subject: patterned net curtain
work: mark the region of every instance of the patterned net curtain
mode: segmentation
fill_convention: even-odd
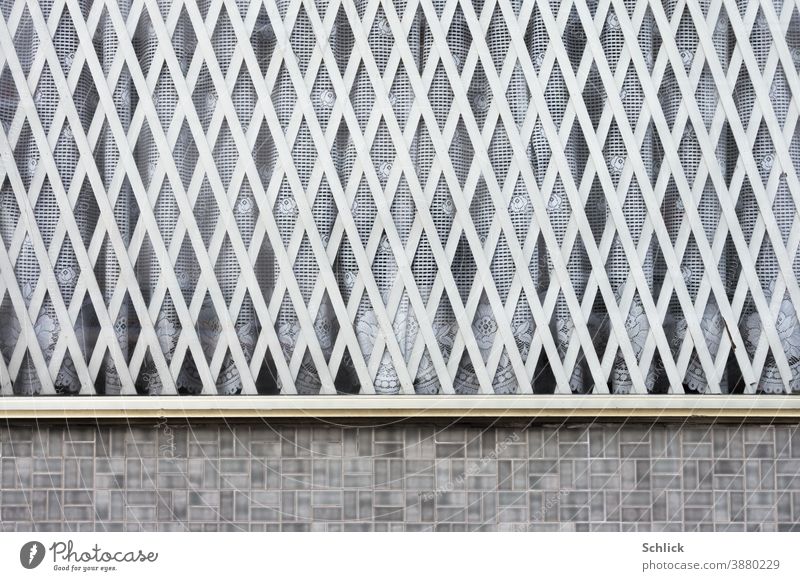
[[[686,2],[513,0],[305,0],[134,3],[81,0],[67,5],[0,0],[0,127],[0,273],[0,383],[5,394],[74,393],[413,393],[766,392],[800,391],[798,208],[800,12],[784,0],[739,0]]]

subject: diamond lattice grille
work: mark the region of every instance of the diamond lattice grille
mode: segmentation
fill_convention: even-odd
[[[0,0],[0,386],[3,394],[510,393],[775,393],[800,391],[800,219],[800,106],[800,3],[787,0],[589,0],[360,0],[180,1]]]

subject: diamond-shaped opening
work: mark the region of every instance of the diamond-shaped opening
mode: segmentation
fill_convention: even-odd
[[[753,54],[760,70],[763,74],[766,64],[767,58],[774,44],[772,32],[763,9],[759,6],[756,17],[749,34],[749,40]]]
[[[441,392],[440,380],[434,368],[431,355],[428,347],[425,347],[416,376],[414,379],[414,390],[417,395],[435,395]]]
[[[607,97],[606,88],[602,80],[596,63],[592,62],[585,84],[582,90],[582,101],[586,108],[592,122],[594,131],[596,132],[601,118],[602,113],[607,103]]]
[[[372,58],[373,58],[381,76],[385,73],[387,64],[394,45],[394,34],[385,11],[385,7],[381,5],[376,12],[369,31],[368,40]],[[411,27],[413,32],[415,29],[418,39],[419,31],[419,21],[415,20]],[[368,23],[364,21],[363,25],[366,26]],[[403,15],[398,15],[401,19]],[[365,17],[361,14],[362,19]]]
[[[462,304],[466,303],[477,271],[475,258],[469,246],[466,236],[462,233],[460,236],[457,248],[452,264],[452,270],[458,291]]]
[[[88,132],[96,111],[99,101],[99,96],[95,81],[93,77],[88,62],[82,65],[80,76],[76,86],[71,95],[81,126],[72,128],[76,135],[80,129],[84,135]]]
[[[255,225],[258,219],[259,213],[259,209],[256,203],[252,188],[250,186],[248,178],[244,177],[241,184],[237,198],[233,206],[233,210],[237,227],[245,245],[249,247],[253,236]]]
[[[252,155],[256,165],[258,173],[258,178],[265,192],[269,190],[270,183],[276,163],[278,157],[276,152],[275,141],[271,133],[267,122],[261,113],[256,110],[253,117],[252,123],[259,123],[258,134],[256,142],[252,151]]]
[[[45,132],[49,132],[53,118],[55,112],[59,103],[60,98],[55,81],[50,71],[50,65],[47,61],[43,66],[36,89],[33,95],[33,99],[37,114]]]
[[[336,208],[331,188],[329,184],[327,174],[322,174],[317,190],[313,193],[314,197],[312,208],[312,215],[323,246],[326,248],[329,242],[336,216]]]
[[[203,389],[202,381],[193,355],[191,351],[187,350],[176,382],[179,395],[200,395]]]
[[[63,73],[64,77],[68,77],[75,61],[78,50],[79,41],[77,33],[68,7],[64,7],[59,19],[59,23],[56,29],[53,39],[53,43],[57,57]],[[82,20],[83,16],[77,13],[76,17]]]
[[[275,323],[275,330],[283,352],[283,355],[287,363],[290,361],[296,345],[301,335],[301,328],[290,298],[287,290],[284,295]]]
[[[398,268],[393,249],[385,232],[382,232],[376,253],[371,266],[371,273],[360,273],[374,278],[380,292],[384,304],[387,304],[392,289],[399,278]]]
[[[184,300],[187,304],[191,301],[198,283],[201,278],[201,269],[195,253],[188,236],[184,237],[178,257],[174,267],[175,276],[182,293]]]
[[[319,373],[308,348],[305,348],[302,360],[295,382],[295,386],[296,390],[299,395],[315,395],[319,394],[321,387]]]
[[[700,326],[705,344],[715,363],[720,349],[720,344],[725,332],[726,325],[716,301],[712,295],[706,303],[700,322]],[[688,392],[705,393],[708,389],[706,371],[700,362],[696,348],[691,357],[684,388]],[[725,393],[727,380],[724,374],[721,380],[721,390]]]
[[[294,88],[292,80],[286,63],[282,62],[271,94],[272,102],[277,117],[284,134],[286,134],[290,120],[295,110],[295,106],[298,101],[298,96]],[[274,139],[278,140],[278,135]]]
[[[77,169],[78,162],[80,162],[80,156],[70,124],[65,119],[60,132],[59,137],[53,152],[61,183],[67,192],[71,189],[72,181]]]
[[[135,309],[134,309],[128,292],[126,292],[118,315],[114,322],[114,329],[120,343],[122,350],[126,357],[126,362],[129,363],[134,349],[139,339],[142,327]]]
[[[93,352],[101,331],[99,322],[93,305],[87,292],[83,299],[81,308],[74,324],[74,328],[77,336],[79,345],[85,361],[87,364]]]
[[[456,210],[455,205],[445,178],[442,174],[439,178],[438,183],[433,194],[433,198],[429,208],[431,214],[434,222],[436,235],[438,238],[438,244],[445,247],[452,231]],[[427,240],[427,234],[424,234]]]
[[[560,358],[559,363],[563,366],[564,360],[572,342],[580,342],[575,329],[575,322],[566,302],[563,291],[559,291],[554,312],[554,324],[553,337]],[[592,389],[592,378],[588,368],[582,348],[581,347],[573,366],[565,369],[570,390],[575,393],[589,393]],[[590,327],[589,332],[593,340],[597,330]],[[548,372],[552,375],[552,362],[548,361]],[[552,382],[556,378],[552,376]]]
[[[188,190],[197,166],[199,157],[196,143],[187,122],[184,120],[177,138],[172,154],[172,160],[165,160],[165,170],[167,169],[173,159],[180,178],[180,184],[185,192]],[[209,185],[204,183],[205,188]]]
[[[206,292],[195,326],[198,337],[208,364],[210,364],[218,341],[222,330],[222,322],[213,304],[209,293]]]
[[[719,105],[719,91],[707,61],[704,65],[694,93],[694,98],[704,120],[704,127],[693,128],[692,121],[687,120],[683,138],[682,149],[691,154],[694,148],[699,148],[698,133],[703,129],[711,135],[713,119]],[[717,146],[719,150],[718,154],[724,160],[725,133],[723,132]],[[697,161],[686,159],[684,163],[689,162],[691,168]],[[692,55],[681,55],[687,58],[696,58]]]
[[[308,191],[313,169],[317,162],[319,155],[315,142],[306,119],[304,118],[300,125],[299,130],[295,138],[292,149],[292,159],[303,189]]]
[[[573,291],[579,303],[583,302],[588,282],[589,274],[592,269],[588,254],[584,246],[582,238],[579,233],[576,237],[567,265],[567,269]],[[555,274],[550,272],[550,282],[555,280]]]
[[[19,61],[26,77],[29,75],[31,66],[36,55],[38,47],[41,46],[29,9],[25,6],[22,13],[17,29],[14,35],[14,43]],[[49,6],[45,4],[39,8],[49,11]],[[9,8],[14,5],[13,3],[9,3],[8,8]]]
[[[2,317],[3,324],[0,328],[0,353],[3,357],[5,364],[8,365],[19,340],[21,333],[21,325],[10,297],[9,293],[5,291],[0,307],[0,317]]]
[[[512,170],[512,162],[514,158],[514,153],[512,149],[510,137],[517,131],[517,127],[513,127],[508,131],[503,122],[499,119],[497,125],[494,127],[493,136],[489,146],[488,153],[491,166],[498,184],[501,189],[506,186],[506,181],[511,179],[518,181],[522,178],[521,173],[518,177]],[[524,190],[524,178],[521,186],[518,182],[515,189]],[[530,159],[532,153],[529,146],[525,156]],[[487,177],[487,184],[491,184],[491,180]],[[494,188],[490,185],[490,192]]]
[[[783,382],[788,380],[790,394],[798,390],[798,385],[800,382],[800,374],[796,363],[792,366],[790,360],[790,371],[791,375],[785,379],[779,368],[774,355],[773,349],[770,348],[766,357],[759,382],[757,393],[773,395],[786,394],[786,388]]]
[[[259,335],[261,327],[260,321],[256,313],[249,289],[245,293],[235,325],[236,333],[246,359],[248,363],[251,361]]]
[[[745,66],[743,64],[739,70],[739,74],[734,88],[733,97],[739,117],[739,121],[746,131],[751,122],[756,122],[761,120],[761,115],[755,115],[757,102],[753,82]]]
[[[299,286],[305,302],[307,304],[311,297],[311,293],[318,280],[320,270],[312,249],[308,236],[304,233],[293,267],[293,275]]]
[[[19,101],[19,95],[14,78],[8,64],[5,64],[0,71],[0,94],[4,95],[0,103],[0,126],[6,135],[8,134],[12,121],[15,117]]]
[[[462,65],[458,56],[461,52],[456,49],[455,53],[448,52],[436,55],[435,72],[427,94],[434,115],[440,130],[444,128],[445,122],[450,111],[454,96],[452,88],[443,63],[443,59],[451,59],[458,66]],[[423,32],[422,47],[422,56],[419,69],[428,70],[434,57],[432,51],[435,45],[435,37],[426,28]],[[452,41],[448,39],[449,49],[454,50],[454,44],[458,44],[458,40]],[[423,131],[425,124],[421,117],[418,133]],[[390,101],[398,102],[396,96],[393,92],[390,96]]]
[[[208,132],[210,122],[218,107],[219,95],[216,88],[213,83],[208,67],[207,63],[203,62],[201,65],[200,72],[192,94],[192,101],[204,132]],[[182,130],[190,131],[187,123],[184,119]]]
[[[355,372],[355,367],[348,347],[346,347],[340,364],[335,377],[334,383],[337,394],[358,394],[361,390],[361,385],[358,376]]]
[[[256,104],[258,96],[251,77],[251,72],[247,69],[247,65],[243,61],[231,96],[238,120],[243,134],[247,135],[252,117],[258,122],[260,114],[256,110]]]
[[[65,304],[68,306],[72,300],[74,291],[81,273],[81,269],[77,262],[73,248],[69,240],[66,240],[62,247],[55,265],[55,277]]]
[[[213,33],[211,37],[211,42],[217,62],[223,76],[227,75],[233,54],[237,41],[233,25],[228,14],[228,10],[223,4],[217,14],[216,20]]]
[[[251,38],[251,42],[259,67],[262,78],[266,76],[267,70],[275,49],[276,43],[276,39],[275,30],[269,16],[268,16],[264,5],[260,5],[258,9],[258,14]],[[279,23],[279,28],[283,25]]]
[[[185,75],[188,70],[189,64],[196,54],[197,39],[194,26],[191,21],[187,8],[182,7],[180,16],[174,32],[173,32],[171,45],[175,52],[181,68]],[[161,7],[163,13],[169,11],[169,7]],[[167,18],[167,14],[162,14],[166,23]]]
[[[515,274],[516,268],[513,257],[513,253],[512,249],[506,240],[505,233],[501,233],[498,239],[490,265],[490,269],[494,283],[500,296],[501,300],[505,303],[508,297],[508,293]]]
[[[114,340],[118,343],[126,364],[130,364],[130,358],[139,335],[139,329],[138,320],[130,304],[130,299],[127,293],[123,299],[118,316],[113,320]],[[111,354],[109,348],[105,348],[103,359],[95,384],[97,393],[103,395],[119,395],[123,390],[122,373]]]
[[[322,131],[327,132],[332,113],[337,101],[338,96],[327,71],[322,65],[315,79],[309,96]]]
[[[154,325],[155,331],[160,347],[166,358],[167,362],[171,362],[181,331],[181,324],[177,314],[169,291],[167,291]]]
[[[314,30],[306,10],[307,5],[302,5],[298,10],[291,33],[290,38],[291,50],[293,51],[296,62],[302,75],[306,75],[307,69],[316,44],[307,40],[314,37]]]
[[[94,386],[95,390],[98,395],[121,395],[123,388],[122,374],[119,369],[110,353],[110,349],[104,348],[103,362],[98,372]]]
[[[495,314],[484,292],[472,320],[472,333],[485,362],[494,343],[498,339],[499,324]],[[506,297],[502,297],[504,301]]]
[[[265,237],[263,243],[260,245],[255,265],[256,280],[258,281],[259,287],[266,303],[270,303],[275,286],[275,282],[279,274],[276,270],[276,262],[274,258],[274,254],[269,240]]]
[[[277,368],[274,361],[274,354],[270,348],[265,355],[260,366],[256,380],[256,386],[257,392],[261,395],[276,395],[280,393]],[[282,357],[282,353],[277,356]]]
[[[229,237],[226,233],[215,265],[215,277],[221,289],[227,305],[230,306],[234,292],[240,281],[242,271]]]
[[[391,88],[387,96],[395,118],[399,126],[401,131],[405,132],[407,124],[415,98],[413,90],[409,76],[405,69],[405,65],[402,62],[395,74]]]
[[[0,187],[0,237],[2,239],[7,252],[9,250],[11,241],[13,236],[16,231],[19,220],[20,213],[11,184],[10,179],[6,178]]]
[[[725,370],[727,381],[723,384],[722,393],[741,394],[745,392],[746,386],[740,366],[735,354],[732,350],[728,357],[727,365]]]
[[[350,240],[345,236],[342,241],[334,263],[334,272],[336,276],[338,286],[346,303],[351,300],[352,291],[358,276],[358,266],[356,262],[353,250],[350,244]]]
[[[685,203],[673,177],[670,176],[662,201],[660,212],[673,247],[674,247],[681,226],[685,219]]]
[[[415,203],[411,191],[411,187],[407,180],[408,175],[405,171],[400,177],[393,197],[390,209],[394,224],[398,234],[404,247],[406,246],[415,215],[417,215]],[[388,195],[392,195],[390,191],[386,191]]]
[[[543,294],[547,289],[551,275],[551,259],[543,236],[540,232],[535,240],[528,266],[529,274],[533,279],[541,299],[543,300]],[[528,232],[525,239],[531,234]]]
[[[335,315],[334,310],[327,292],[325,291],[314,321],[314,327],[316,336],[326,361],[329,361],[339,328],[339,323]]]
[[[478,393],[481,388],[475,373],[475,369],[468,351],[465,349],[462,356],[454,382],[454,389],[456,394],[463,395],[474,395]]]
[[[518,299],[513,317],[511,323],[512,335],[523,362],[526,360],[530,352],[531,345],[536,328],[536,326],[527,297],[523,289]],[[538,296],[534,300],[538,300]]]
[[[114,208],[114,216],[116,224],[123,242],[126,247],[129,245],[131,236],[139,217],[139,209],[138,204],[132,190],[128,177],[124,177]]]
[[[93,234],[97,226],[99,217],[99,209],[94,191],[89,181],[88,177],[84,177],[83,184],[78,199],[73,208],[73,215],[77,226],[81,236],[81,241],[84,247],[88,250]],[[102,191],[98,194],[102,195]]]
[[[141,246],[134,266],[138,285],[143,295],[145,301],[149,303],[151,295],[155,288],[161,275],[158,256],[150,240],[149,234],[144,234],[144,239]]]
[[[117,171],[125,171],[121,166],[119,150],[108,122],[105,118],[102,123],[102,128],[98,139],[94,149],[94,159],[99,171],[100,176],[103,181],[104,188],[108,191],[112,184],[113,179]]]
[[[218,375],[216,379],[216,384],[217,392],[221,395],[238,395],[242,390],[242,381],[240,371],[233,358],[230,349],[227,349]]]
[[[220,217],[220,213],[215,196],[207,177],[204,176],[197,198],[193,207],[193,213],[204,245],[207,249],[210,244],[211,238],[216,228]],[[184,240],[184,242],[188,241],[188,235]]]
[[[46,362],[49,364],[59,337],[61,329],[60,322],[51,301],[49,290],[45,297],[34,325],[34,332],[38,343],[43,352]]]
[[[180,214],[180,210],[176,200],[176,196],[171,187],[166,177],[160,189],[160,192],[153,211],[158,227],[159,233],[168,249],[172,241],[176,225]]]
[[[146,118],[142,124],[133,152],[134,157],[137,161],[138,169],[142,181],[145,188],[149,189],[154,179],[160,156],[156,148],[154,136],[150,129],[149,122]]]
[[[475,231],[482,247],[485,247],[491,221],[495,208],[494,202],[488,192],[488,188],[483,176],[479,176],[470,205],[470,216],[472,220]]]
[[[17,377],[13,381],[13,391],[14,395],[30,396],[39,394],[42,390],[41,381],[35,368],[30,354],[30,350],[26,350],[21,363]]]
[[[331,27],[328,31],[328,37],[316,40],[323,45],[328,44],[332,50],[335,57],[339,75],[344,76],[345,71],[351,58],[358,58],[360,55],[353,51],[354,41],[352,30],[349,23],[344,5],[340,5],[337,10],[337,13]]]
[[[380,361],[376,375],[373,381],[374,385],[375,393],[379,395],[395,395],[402,391],[401,381],[398,373],[395,367],[395,363],[390,354],[388,348],[384,348]]]
[[[183,116],[184,112],[183,107],[179,106],[179,97],[170,70],[165,62],[161,68],[157,83],[151,97],[160,126],[153,131],[155,139],[164,139],[160,135],[162,131],[166,135],[175,116]]]
[[[132,79],[127,63],[123,63],[122,67],[115,87],[112,96],[114,100],[116,113],[123,128],[127,130],[129,126],[131,118],[138,104],[139,97],[138,92]],[[113,58],[111,54],[107,56],[109,61]],[[103,47],[110,46],[104,41]],[[110,62],[105,66],[110,66]]]
[[[360,176],[359,186],[356,193],[355,198],[349,209],[340,209],[342,213],[350,212],[354,218],[360,241],[353,241],[355,245],[359,242],[364,246],[367,245],[369,239],[376,220],[377,210],[374,196],[366,177]]]
[[[423,232],[416,249],[411,266],[414,280],[423,301],[427,302],[435,279],[437,275],[438,266],[432,253],[430,245],[428,241],[427,234]]]
[[[422,64],[422,56],[419,49],[421,40],[427,32],[426,27],[427,17],[421,4],[414,7],[414,15],[408,32],[405,38],[405,42],[408,46],[413,60],[405,65],[401,59],[400,67],[411,66],[420,74],[423,69]],[[408,14],[412,9],[409,3],[394,3],[388,8],[396,13],[397,19],[401,22],[408,18]],[[398,45],[397,49],[400,50],[402,45]],[[384,26],[383,22],[380,26]]]
[[[138,394],[154,395],[158,395],[165,392],[164,379],[160,376],[156,366],[149,346],[148,345],[144,359],[134,384]]]
[[[543,349],[537,360],[531,387],[534,394],[552,394],[556,393],[556,383],[552,368],[552,363]],[[575,375],[579,372],[580,366],[576,363],[574,371]]]
[[[504,66],[505,60],[511,49],[512,44],[509,26],[504,17],[502,8],[499,4],[495,4],[486,36],[486,40],[495,70],[499,75]],[[519,5],[517,4],[515,12],[519,12]]]

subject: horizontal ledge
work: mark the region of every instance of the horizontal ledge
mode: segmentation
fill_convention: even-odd
[[[12,419],[83,418],[137,418],[174,417],[178,418],[253,417],[275,418],[390,417],[400,418],[439,417],[489,418],[494,417],[541,418],[705,418],[800,419],[800,396],[780,395],[708,395],[696,396],[674,395],[526,395],[425,396],[405,395],[390,396],[362,395],[347,396],[325,395],[308,396],[289,395],[285,396],[74,396],[0,397],[0,418]]]

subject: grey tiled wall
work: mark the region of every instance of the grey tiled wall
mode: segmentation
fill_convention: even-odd
[[[800,433],[797,426],[627,424],[479,427],[406,423],[392,427],[342,427],[331,424],[193,423],[163,421],[134,424],[8,424],[0,428],[0,527],[4,530],[705,530],[800,530]]]

